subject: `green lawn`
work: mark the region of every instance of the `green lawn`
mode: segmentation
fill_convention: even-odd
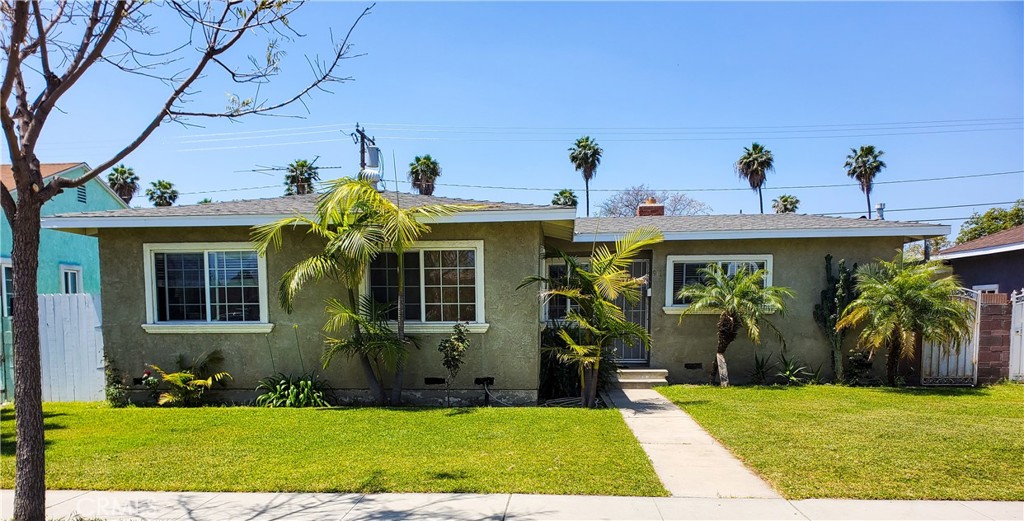
[[[672,386],[658,389],[694,417],[702,426],[789,498],[815,498],[1005,500],[1024,500],[1024,386],[1009,384],[977,389],[929,389],[899,390],[826,386],[719,388],[704,386]]]
[[[53,404],[45,404],[48,487],[60,489],[237,491],[432,492],[667,495],[646,456],[617,411],[544,408],[395,409],[266,409],[245,407],[180,409],[144,408],[113,409],[97,404]],[[0,488],[12,488],[14,460],[13,410],[4,407],[0,421]]]

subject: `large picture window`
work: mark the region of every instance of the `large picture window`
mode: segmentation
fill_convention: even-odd
[[[739,255],[693,256],[688,255],[668,256],[666,271],[666,297],[665,312],[680,311],[690,304],[677,296],[680,289],[686,285],[703,283],[703,277],[699,271],[710,264],[718,264],[729,276],[737,273],[740,269],[745,268],[751,271],[763,269],[767,272],[764,283],[768,285],[772,285],[772,278],[773,264],[771,255]]]
[[[405,293],[405,313],[407,321],[423,323],[451,323],[458,322],[483,323],[483,267],[482,256],[483,246],[481,241],[459,241],[455,242],[418,242],[416,249],[404,253]],[[398,294],[398,259],[395,253],[382,253],[375,258],[368,271],[368,289],[373,298],[379,302],[396,303]],[[393,310],[390,318],[397,319],[397,310]]]
[[[266,323],[268,319],[266,293],[266,272],[265,261],[245,243],[215,243],[198,245],[186,244],[165,245],[161,244],[146,245],[147,266],[146,275],[148,301],[147,316],[149,324],[193,324]]]

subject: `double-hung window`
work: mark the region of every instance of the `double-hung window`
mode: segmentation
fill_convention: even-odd
[[[678,291],[687,285],[704,283],[704,278],[700,270],[711,264],[718,264],[730,277],[745,267],[748,271],[765,270],[766,274],[764,284],[769,287],[772,283],[773,265],[772,254],[760,254],[758,255],[672,255],[667,257],[666,276],[666,300],[664,309],[665,313],[679,313],[689,305],[688,301],[678,297]]]
[[[426,332],[447,331],[454,322],[471,323],[470,330],[485,331],[483,279],[483,241],[422,241],[404,253],[405,317],[411,332],[418,330]],[[398,256],[393,253],[380,253],[372,262],[367,273],[367,288],[373,299],[379,302],[395,304],[398,299]],[[392,309],[390,319],[397,320],[397,309]]]
[[[265,258],[259,256],[248,243],[216,243],[186,244],[145,244],[144,249],[146,261],[147,332],[263,332],[271,330],[268,321],[267,279]]]
[[[66,294],[76,294],[82,292],[81,284],[82,282],[82,270],[80,266],[61,265],[60,267],[62,292]]]

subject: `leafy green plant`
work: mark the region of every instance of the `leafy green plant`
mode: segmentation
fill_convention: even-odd
[[[448,339],[443,339],[439,344],[438,349],[442,356],[442,364],[448,373],[445,379],[446,402],[446,406],[450,406],[450,389],[463,363],[465,354],[470,345],[470,340],[468,336],[469,330],[463,323],[456,323],[453,327],[453,333]]]
[[[263,393],[256,400],[256,405],[263,407],[326,407],[331,406],[327,400],[328,388],[327,382],[321,379],[313,372],[301,376],[297,378],[281,373],[260,380],[255,391]]]
[[[836,325],[846,308],[857,296],[854,280],[854,273],[858,267],[855,263],[852,269],[846,267],[845,260],[839,260],[837,274],[833,275],[832,264],[832,255],[825,255],[825,272],[826,284],[820,295],[820,303],[814,306],[813,316],[830,343],[832,365],[836,381],[845,381],[842,351],[846,331],[837,329]]]
[[[541,400],[549,400],[581,396],[579,373],[575,364],[561,360],[559,355],[567,346],[561,335],[563,330],[575,339],[580,337],[579,329],[570,324],[549,323],[541,332],[541,345],[546,347],[541,351],[541,368],[540,383],[538,395]],[[598,381],[597,388],[599,392],[608,388],[615,380],[618,368],[616,364],[615,353],[610,349],[604,349],[602,353],[602,358],[598,370]]]
[[[754,370],[751,375],[751,379],[753,383],[761,385],[769,383],[772,376],[771,371],[775,369],[776,364],[770,362],[773,354],[769,353],[763,359],[759,354],[755,352],[754,365]]]
[[[873,361],[871,355],[862,351],[856,351],[849,356],[847,364],[849,369],[846,374],[843,383],[853,386],[875,386],[880,385],[881,381],[873,375]]]
[[[194,406],[199,405],[205,392],[211,388],[214,383],[219,383],[232,377],[226,372],[212,372],[213,367],[223,362],[223,357],[219,350],[201,354],[187,364],[184,357],[179,355],[178,359],[179,371],[172,373],[168,373],[155,365],[150,366],[159,376],[161,383],[167,386],[167,390],[159,394],[157,401],[158,405]]]
[[[780,361],[779,372],[775,375],[779,377],[784,385],[804,385],[813,374],[796,358],[788,358],[784,352],[780,356]]]
[[[105,379],[105,397],[107,402],[111,407],[120,408],[128,406],[130,402],[128,395],[128,389],[122,374],[112,362],[107,360],[104,367]]]

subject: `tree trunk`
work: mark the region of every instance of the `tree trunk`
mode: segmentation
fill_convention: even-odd
[[[764,214],[763,199],[762,193],[762,189],[759,185],[758,187],[759,205],[761,215],[762,214]]]
[[[18,209],[12,226],[13,244],[12,251],[15,293],[13,304],[16,448],[14,518],[18,521],[45,520],[45,476],[44,431],[41,392],[41,367],[38,320],[37,277],[40,231],[40,202],[33,193],[19,193]]]
[[[384,389],[373,368],[372,362],[365,353],[359,353],[360,364],[369,389],[376,405],[381,406],[387,405],[387,398]],[[357,304],[358,300],[354,289],[349,288],[348,293],[350,308],[354,310],[359,309]],[[361,332],[357,322],[354,327],[354,334],[357,338],[361,337]]]
[[[717,375],[718,384],[722,387],[729,387],[729,379],[725,355],[728,346],[737,338],[738,324],[735,318],[723,312],[719,317],[718,326],[718,342],[715,361],[713,365],[713,375]]]
[[[583,380],[581,390],[581,403],[582,407],[589,408],[594,407],[596,399],[597,379],[598,370],[595,364],[589,367],[585,367],[583,371]]]
[[[889,342],[886,365],[886,372],[887,384],[892,387],[896,386],[897,373],[900,360],[900,353],[901,351],[899,341],[900,336],[897,332],[893,339]]]
[[[872,219],[872,208],[871,204],[870,193],[869,191],[865,191],[866,198],[867,202],[868,214],[868,220]]]
[[[585,186],[586,208],[586,216],[590,218],[590,211],[589,188],[589,179],[585,179]]]
[[[404,251],[396,251],[398,271],[397,324],[397,336],[404,350],[406,341],[405,332],[405,298],[404,291],[405,287],[404,268]],[[392,385],[391,394],[391,405],[396,406],[401,405],[402,388],[404,376],[404,363],[400,360],[395,369]]]

